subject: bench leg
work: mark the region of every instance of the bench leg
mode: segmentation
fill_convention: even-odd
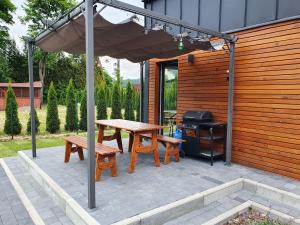
[[[169,164],[170,158],[172,156],[174,156],[177,163],[178,161],[179,163],[179,150],[178,145],[172,145],[169,143],[167,143],[166,146],[166,150],[165,154],[164,163],[165,165]]]
[[[104,161],[103,157],[102,157],[98,154],[97,153],[96,160],[96,166],[95,179],[96,181],[100,181],[101,179],[102,171],[101,164],[105,162]]]
[[[77,149],[78,155],[80,160],[84,160],[84,158],[83,149],[81,147],[77,147]]]
[[[168,143],[167,142],[166,147],[164,159],[164,165],[170,164],[169,163],[171,154],[172,148],[170,144]]]
[[[109,162],[111,165],[111,175],[112,177],[116,177],[117,175],[117,171],[116,158],[116,154],[112,155],[114,156],[109,156],[108,158]]]
[[[100,181],[101,180],[102,172],[103,170],[110,169],[111,171],[111,175],[112,177],[116,177],[117,175],[116,155],[116,154],[109,155],[107,156],[103,156],[99,154],[97,154],[96,159],[96,168],[95,179],[96,181]]]
[[[71,153],[72,143],[66,142],[65,147],[65,157],[64,162],[67,163],[69,162]]]

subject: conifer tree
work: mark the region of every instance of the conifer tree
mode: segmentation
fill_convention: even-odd
[[[11,86],[11,84],[10,83],[6,92],[6,102],[5,115],[5,119],[4,132],[9,135],[11,135],[12,138],[12,140],[14,135],[17,135],[21,133],[22,126],[19,120],[18,115],[18,107],[15,94]]]
[[[82,94],[80,105],[80,121],[79,126],[80,130],[85,131],[87,131],[87,94],[85,89],[84,92]]]
[[[96,102],[97,110],[97,118],[98,120],[103,119],[107,119],[107,96],[105,92],[106,88],[107,89],[105,84],[104,82],[100,84],[97,94],[97,104]]]
[[[37,115],[36,111],[34,108],[34,112],[35,126],[35,130],[37,134],[39,131],[40,122]],[[29,118],[27,124],[27,133],[30,134],[31,134],[31,111],[29,114]]]
[[[48,92],[47,99],[47,107],[46,126],[46,131],[48,131],[50,133],[55,133],[59,131],[60,127],[60,122],[58,112],[57,99],[57,95],[53,82],[51,82],[50,85]]]
[[[118,81],[116,81],[113,86],[112,95],[112,108],[111,119],[122,119],[121,106],[121,97],[120,82]]]
[[[127,84],[125,96],[125,119],[128,120],[135,120],[134,111],[134,104],[135,102],[133,90],[132,86],[130,82],[127,83]]]
[[[135,103],[136,117],[136,121],[140,121],[140,93],[141,92],[137,91],[135,93]]]
[[[77,131],[78,129],[78,113],[76,97],[74,85],[72,79],[70,79],[67,89],[66,98],[66,108],[67,106],[66,113],[66,119],[65,130],[70,131]]]

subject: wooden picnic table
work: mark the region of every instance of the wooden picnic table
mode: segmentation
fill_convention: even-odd
[[[122,140],[120,131],[123,130],[129,132],[129,151],[131,151],[131,159],[129,167],[129,172],[132,173],[134,172],[137,159],[139,153],[152,153],[154,156],[155,166],[159,167],[160,165],[158,145],[157,137],[159,129],[160,130],[166,127],[164,126],[158,125],[126,120],[120,119],[114,119],[110,120],[97,120],[96,123],[99,127],[98,139],[98,143],[102,143],[104,141],[110,141],[116,139],[118,144],[118,148],[123,152]],[[152,136],[150,145],[146,146],[142,144],[141,139],[141,134],[151,134]],[[105,136],[104,131],[106,127],[110,127],[115,129],[115,133],[113,135]]]

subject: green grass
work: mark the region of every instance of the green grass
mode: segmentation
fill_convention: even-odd
[[[4,141],[0,142],[0,158],[7,157],[15,156],[19,150],[27,150],[31,149],[31,140],[27,139],[24,140],[18,140]],[[63,138],[38,138],[37,141],[37,148],[42,148],[49,147],[60,146],[64,144],[64,142]]]
[[[16,156],[18,151],[23,150],[27,150],[31,149],[31,136],[26,133],[26,129],[27,123],[29,116],[29,107],[18,108],[19,118],[22,125],[22,130],[21,135],[15,136],[13,140],[11,140],[11,137],[5,134],[3,131],[5,119],[5,111],[0,111],[0,158],[7,157]],[[46,105],[41,109],[37,109],[37,114],[39,118],[40,122],[39,133],[37,136],[37,148],[44,148],[51,147],[60,146],[64,145],[64,136],[77,134],[75,133],[69,133],[64,130],[66,110],[65,106],[59,106],[58,108],[60,121],[61,121],[59,134],[50,134],[45,130],[46,126]],[[128,135],[127,132],[122,132],[122,137],[127,139]],[[86,136],[86,132],[79,132],[78,135],[82,136]],[[113,130],[107,130],[105,134],[112,134]],[[109,115],[112,109],[108,108],[108,113]]]

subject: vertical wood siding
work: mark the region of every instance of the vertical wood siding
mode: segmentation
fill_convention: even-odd
[[[233,131],[233,161],[241,164],[300,179],[300,35],[299,31],[300,20],[286,22],[244,31],[237,33],[238,41],[236,46],[234,106]],[[180,121],[183,113],[188,110],[208,110],[213,112],[216,120],[227,121],[227,92],[228,84],[227,80],[228,60],[228,54],[222,50],[218,52],[194,52],[196,62],[192,65],[187,64],[187,55],[178,57],[179,68],[177,105],[178,109],[177,121]],[[158,60],[151,60],[150,66],[149,111],[150,122],[157,123],[158,97]]]

